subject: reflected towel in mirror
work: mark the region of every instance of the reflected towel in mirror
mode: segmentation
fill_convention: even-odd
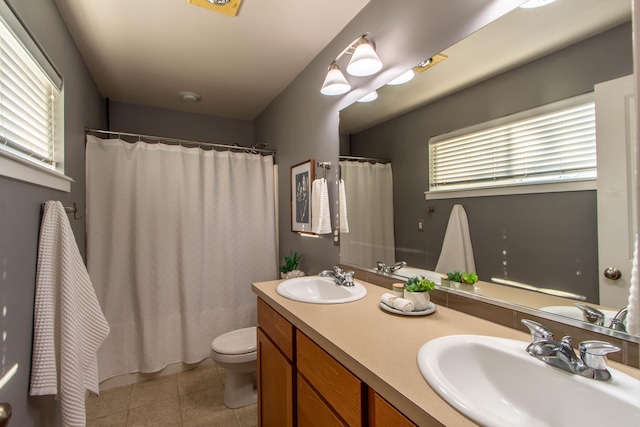
[[[470,237],[468,221],[466,213],[462,205],[458,204],[453,206],[446,231],[440,256],[435,270],[440,273],[446,273],[455,271],[466,272],[476,272],[473,250]]]

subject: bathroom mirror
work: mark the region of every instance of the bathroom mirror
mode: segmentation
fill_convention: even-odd
[[[605,305],[615,312],[624,306],[624,289],[618,289],[616,303],[604,304],[598,264],[598,234],[607,230],[598,230],[598,195],[594,183],[581,189],[508,195],[426,199],[424,193],[428,188],[428,138],[593,91],[594,85],[633,74],[631,4],[630,0],[559,0],[547,6],[536,9],[517,9],[443,52],[446,59],[414,77],[411,82],[398,86],[384,86],[378,90],[378,99],[369,103],[356,103],[340,112],[340,155],[384,160],[359,161],[383,165],[392,164],[392,192],[376,191],[360,198],[379,198],[392,204],[391,219],[386,211],[381,222],[377,216],[381,208],[371,208],[366,220],[372,236],[384,235],[386,240],[362,241],[347,234],[341,235],[341,262],[372,269],[378,260],[390,264],[401,260],[418,269],[435,270],[451,210],[455,204],[461,204],[467,212],[472,237],[476,268],[481,280],[488,282],[514,282],[574,296],[553,305],[572,308],[576,302]],[[362,217],[349,215],[349,225],[353,230]],[[516,298],[512,303],[526,306],[528,302]],[[377,259],[381,252],[395,255]],[[391,232],[381,223],[394,225]],[[613,282],[612,288],[627,286]],[[555,313],[569,316],[562,309]],[[353,207],[348,197],[346,207]],[[532,303],[529,308],[541,308]]]

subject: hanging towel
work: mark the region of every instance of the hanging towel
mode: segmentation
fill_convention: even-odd
[[[330,212],[327,182],[325,178],[313,180],[311,196],[312,200],[311,214],[312,224],[312,232],[318,234],[328,234],[332,233],[332,229],[330,217]]]
[[[75,241],[64,207],[60,202],[48,201],[44,206],[37,261],[35,305],[34,310],[34,336],[30,385],[30,396],[55,394],[61,402],[63,425],[68,427],[85,426],[85,390],[99,394],[97,358],[97,349],[109,333],[109,327],[100,307],[93,287]]]
[[[457,204],[453,206],[446,231],[440,256],[435,271],[442,273],[446,273],[455,271],[466,272],[476,272],[473,251],[471,242],[467,217],[466,213],[462,205]]]
[[[340,233],[349,233],[349,228],[347,210],[347,204],[345,188],[344,180],[340,179],[339,184],[339,209]]]
[[[638,239],[636,234],[635,248],[632,267],[631,278],[630,291],[628,303],[628,309],[626,323],[626,327],[629,334],[634,335],[640,335],[640,283],[638,260]]]

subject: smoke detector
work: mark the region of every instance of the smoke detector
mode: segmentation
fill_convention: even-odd
[[[188,91],[180,91],[179,94],[183,101],[190,102],[194,103],[200,101],[202,97],[200,94],[194,92]]]

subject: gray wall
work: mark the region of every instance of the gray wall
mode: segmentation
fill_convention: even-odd
[[[59,13],[53,0],[10,0],[11,4],[64,77],[65,133],[65,174],[75,179],[69,194],[0,177],[0,306],[6,309],[6,315],[1,318],[1,330],[8,335],[2,347],[2,375],[15,363],[19,364],[18,373],[0,392],[0,401],[11,402],[14,413],[10,426],[56,426],[59,420],[52,397],[28,398],[28,390],[30,370],[34,289],[41,204],[48,200],[60,200],[67,206],[74,202],[78,204],[80,211],[84,212],[85,201],[84,156],[84,127],[104,127],[104,112],[102,99]],[[72,220],[71,224],[80,248],[84,253],[85,227],[84,220],[77,221]]]
[[[392,158],[394,177],[394,198],[396,258],[412,265],[435,269],[451,209],[455,203],[463,204],[468,215],[478,274],[484,280],[500,277],[544,287],[563,289],[585,295],[593,302],[598,302],[598,277],[596,197],[595,191],[425,201],[423,193],[428,187],[428,141],[430,137],[593,90],[594,84],[633,73],[631,27],[628,23],[528,64],[490,79],[394,119],[351,136],[351,155]],[[425,219],[425,232],[416,231],[419,218]],[[434,213],[426,214],[429,206],[436,208]]]
[[[279,219],[280,255],[294,249],[302,254],[301,268],[311,275],[339,262],[339,249],[327,235],[319,239],[301,237],[290,231],[290,167],[311,158],[317,161],[331,161],[334,165],[328,177],[333,218],[336,214],[336,196],[335,175],[339,149],[338,114],[340,110],[423,60],[441,51],[505,13],[523,1],[485,0],[479,1],[453,0],[445,2],[437,0],[404,0],[400,7],[396,1],[372,0],[263,112],[254,122],[255,142],[272,141],[278,151]],[[338,97],[322,96],[319,91],[330,63],[352,40],[366,32],[371,32],[377,51],[385,66],[379,74],[368,78],[349,78],[353,91]],[[339,63],[344,70],[349,58],[344,58]]]
[[[237,143],[244,146],[253,146],[253,123],[247,120],[233,119],[201,114],[110,101],[109,106],[109,122],[107,126],[113,131],[134,133],[205,142],[225,144],[232,144]]]

